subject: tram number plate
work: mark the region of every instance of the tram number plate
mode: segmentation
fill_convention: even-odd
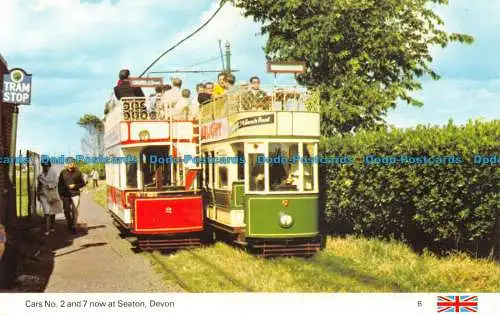
[[[172,212],[172,207],[166,207],[165,209],[165,213],[168,214],[172,214],[173,210]]]

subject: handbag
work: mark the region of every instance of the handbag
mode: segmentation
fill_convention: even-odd
[[[44,193],[47,200],[50,203],[60,200],[58,195],[57,188],[52,188],[54,189],[46,189]]]

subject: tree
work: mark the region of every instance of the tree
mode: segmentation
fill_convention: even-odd
[[[82,139],[82,153],[96,156],[104,154],[104,125],[102,121],[96,116],[91,114],[86,114],[81,117],[77,124],[85,129],[86,133]]]
[[[436,44],[445,47],[451,42],[472,43],[474,38],[466,34],[448,33],[443,30],[443,21],[430,7],[437,5],[446,5],[448,0],[229,0],[237,7],[242,8],[245,16],[252,16],[255,21],[263,23],[262,34],[267,35],[268,39],[265,50],[268,59],[277,61],[290,60],[306,61],[307,72],[297,77],[299,83],[313,90],[321,98],[322,132],[325,136],[341,132],[350,132],[362,128],[374,128],[385,123],[384,118],[389,108],[395,108],[399,99],[413,106],[423,106],[422,102],[411,96],[411,92],[423,88],[418,79],[426,75],[435,80],[439,80],[439,75],[431,69],[432,56],[429,49]]]

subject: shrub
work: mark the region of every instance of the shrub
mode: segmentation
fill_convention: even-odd
[[[443,127],[420,126],[410,129],[387,128],[376,131],[361,131],[353,135],[323,139],[321,145],[321,154],[327,156],[353,156],[355,162],[351,165],[322,165],[322,198],[324,205],[326,227],[333,234],[353,234],[403,240],[420,250],[426,248],[443,253],[452,249],[466,251],[479,255],[488,255],[499,242],[498,226],[500,203],[499,187],[500,169],[498,165],[478,165],[474,163],[474,155],[496,156],[500,145],[500,120],[490,122],[470,121],[464,126],[457,126],[450,123]],[[398,163],[390,165],[366,165],[363,159],[367,155],[400,157],[405,156],[454,156],[462,160],[460,164],[420,165]]]

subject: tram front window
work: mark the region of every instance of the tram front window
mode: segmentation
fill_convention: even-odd
[[[249,183],[249,187],[250,191],[264,191],[265,187],[265,180],[264,163],[258,163],[260,155],[262,160],[265,154],[255,154],[253,153],[248,155],[249,157],[249,176],[250,174]]]
[[[171,169],[171,165],[166,163],[160,163],[159,158],[163,158],[168,156],[169,152],[168,148],[162,147],[151,147],[143,150],[141,157],[141,169],[143,180],[144,188],[149,189],[160,189],[164,186],[171,186],[171,177],[170,173]]]
[[[298,155],[298,143],[269,143],[269,160],[270,158],[269,173],[270,176],[269,181],[271,191],[298,191],[300,177],[299,170],[299,162],[291,163],[292,158]]]

